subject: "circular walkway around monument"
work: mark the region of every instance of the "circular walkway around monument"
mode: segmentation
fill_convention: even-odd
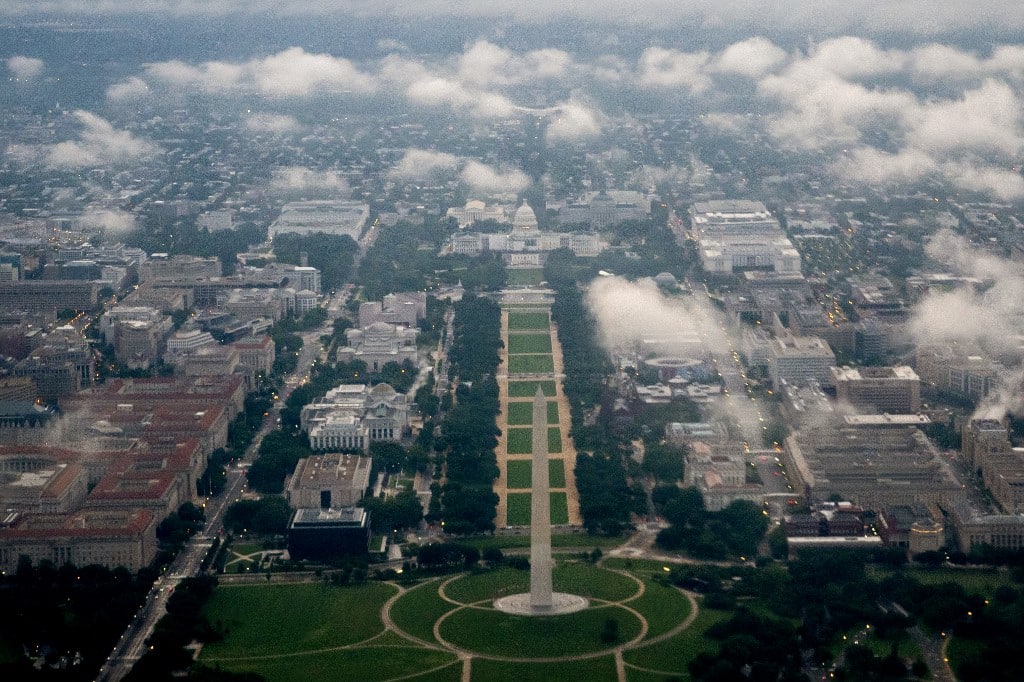
[[[566,593],[556,592],[551,594],[551,605],[547,607],[535,607],[532,603],[532,595],[528,593],[521,593],[495,599],[493,605],[497,610],[510,614],[530,616],[548,616],[569,614],[586,609],[589,605],[589,600],[583,597]]]

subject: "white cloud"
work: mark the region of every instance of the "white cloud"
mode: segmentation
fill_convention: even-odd
[[[938,171],[938,164],[930,155],[918,149],[906,149],[896,153],[890,153],[870,147],[862,147],[852,151],[850,155],[833,164],[833,169],[839,177],[845,181],[872,186],[881,186],[893,183],[912,183]]]
[[[712,65],[715,71],[726,73],[733,73],[754,78],[760,77],[774,70],[786,60],[787,56],[786,51],[763,37],[754,37],[731,45],[715,58]]]
[[[267,113],[255,113],[246,117],[245,122],[246,128],[255,132],[275,134],[281,134],[298,131],[302,129],[301,125],[293,116]]]
[[[6,65],[13,78],[17,80],[31,80],[36,78],[43,73],[45,66],[44,61],[40,59],[31,57],[17,55],[11,57],[6,60]]]
[[[546,141],[550,144],[562,142],[571,142],[598,136],[602,132],[598,114],[583,105],[575,103],[567,103],[560,106],[547,127],[545,134]]]
[[[136,225],[136,219],[132,213],[119,209],[88,208],[76,221],[81,228],[88,229],[102,229],[109,233],[123,233],[133,230]]]
[[[916,110],[907,141],[921,148],[936,152],[943,152],[968,150],[993,155],[1016,157],[1024,147],[1024,137],[1020,132],[1021,112],[1021,100],[1006,83],[989,79],[977,89],[966,91],[960,99],[926,103]]]
[[[141,78],[133,76],[112,85],[106,90],[106,98],[112,102],[130,102],[139,100],[147,97],[150,93],[149,85]]]
[[[290,166],[275,169],[272,173],[268,189],[273,193],[278,194],[312,196],[347,197],[350,193],[348,183],[338,172],[329,170],[319,171],[300,166]]]
[[[177,60],[148,64],[144,72],[150,82],[159,82],[167,87],[178,89],[186,88],[214,94],[237,91],[254,92],[270,97],[296,97],[327,93],[353,92],[363,94],[372,92],[377,88],[374,79],[360,71],[350,60],[325,54],[312,54],[299,47],[291,47],[270,56],[241,63],[214,61],[205,62],[196,66]]]
[[[309,54],[300,47],[294,47],[250,64],[255,84],[261,93],[273,96],[290,96],[316,94],[321,91],[368,93],[375,91],[375,84],[372,78],[360,72],[350,60],[323,54]]]
[[[46,145],[35,148],[34,157],[52,168],[71,169],[112,165],[122,165],[148,159],[160,153],[161,149],[151,142],[133,136],[130,132],[116,129],[106,120],[90,112],[80,110],[73,113],[82,127],[78,139],[65,141],[52,145]],[[7,153],[24,154],[25,148],[9,148]]]
[[[687,53],[659,47],[652,47],[645,50],[640,57],[638,81],[640,85],[645,87],[675,89],[685,88],[695,95],[709,89],[712,83],[711,79],[705,72],[705,68],[709,61],[709,56],[707,52]]]
[[[501,171],[486,164],[471,160],[467,162],[460,174],[460,179],[476,192],[487,194],[520,193],[530,185],[530,179],[526,174],[518,170]]]
[[[448,153],[419,149],[408,149],[398,163],[389,172],[389,177],[396,179],[421,182],[429,180],[440,174],[454,172],[458,167],[460,162],[458,157]]]

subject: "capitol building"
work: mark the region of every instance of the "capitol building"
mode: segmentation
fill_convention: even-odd
[[[446,249],[451,254],[478,255],[485,252],[500,252],[506,264],[513,266],[540,266],[544,264],[548,252],[561,248],[567,248],[578,256],[597,256],[606,246],[594,232],[543,232],[539,230],[536,216],[532,208],[524,201],[513,216],[511,232],[503,234],[464,232],[455,235]]]

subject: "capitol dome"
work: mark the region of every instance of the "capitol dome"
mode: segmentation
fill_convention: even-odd
[[[538,222],[535,214],[532,208],[524,200],[522,204],[516,211],[512,220],[513,228],[513,232],[525,232],[536,231],[538,228]]]

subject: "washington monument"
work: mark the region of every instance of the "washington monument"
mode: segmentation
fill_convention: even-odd
[[[532,415],[531,520],[530,591],[497,599],[494,603],[498,610],[521,615],[553,615],[570,613],[584,609],[589,605],[588,600],[580,596],[553,592],[553,564],[551,544],[550,494],[548,448],[547,403],[542,390],[539,385],[534,397]]]
[[[552,566],[550,507],[550,496],[547,428],[547,403],[539,384],[534,397],[532,415],[532,494],[531,498],[530,607],[535,610],[550,609],[552,605]]]

